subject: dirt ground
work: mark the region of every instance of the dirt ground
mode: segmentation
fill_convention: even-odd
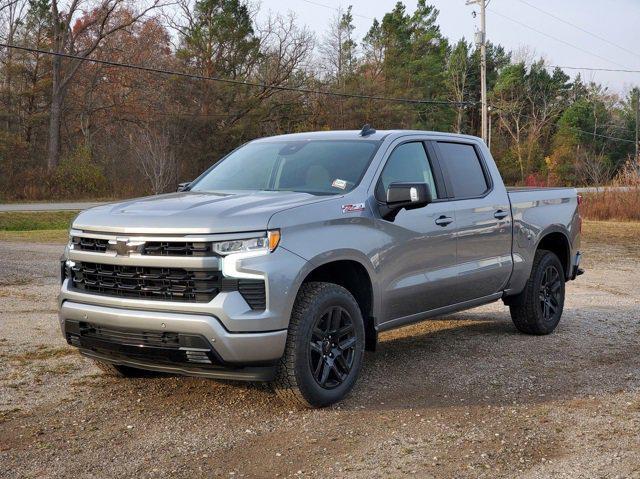
[[[554,335],[538,338],[518,334],[501,302],[383,334],[377,353],[367,353],[364,370],[353,393],[340,405],[322,410],[288,410],[267,391],[241,384],[172,376],[124,380],[109,378],[67,346],[59,333],[56,314],[57,266],[61,245],[0,242],[0,477],[394,477],[409,475],[420,477],[640,477],[640,224],[586,223],[583,244],[587,273],[568,286],[564,317]]]

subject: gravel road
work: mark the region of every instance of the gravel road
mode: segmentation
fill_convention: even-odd
[[[0,243],[0,477],[40,477],[395,477],[410,475],[421,477],[631,477],[640,478],[640,256],[640,225],[587,223],[583,248],[587,273],[568,286],[564,317],[554,335],[535,338],[517,333],[504,306],[499,303],[382,334],[378,353],[367,353],[363,373],[353,393],[340,405],[322,410],[290,410],[279,404],[269,391],[259,387],[172,376],[126,380],[108,378],[64,343],[58,331],[55,299],[60,245]]]

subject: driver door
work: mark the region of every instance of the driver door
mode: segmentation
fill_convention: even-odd
[[[390,241],[379,256],[381,277],[383,322],[391,321],[395,322],[431,310],[451,304],[453,300],[456,281],[456,238],[453,232],[456,225],[454,206],[446,198],[443,179],[434,155],[428,155],[425,143],[421,141],[413,141],[400,144],[392,150],[380,175],[376,189],[376,196],[379,200],[390,184],[397,182],[419,182],[428,184],[433,202],[422,208],[400,211],[393,221],[379,219],[379,225],[390,237]]]

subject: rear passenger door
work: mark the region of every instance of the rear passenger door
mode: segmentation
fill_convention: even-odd
[[[510,205],[506,190],[502,184],[494,185],[486,162],[479,147],[473,143],[437,141],[434,146],[445,177],[448,194],[453,201],[456,220],[455,232],[457,239],[457,273],[456,302],[463,302],[491,295],[502,290],[507,282],[512,271],[511,243],[512,239]]]

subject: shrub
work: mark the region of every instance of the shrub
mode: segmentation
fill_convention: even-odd
[[[85,198],[89,197],[94,198],[103,195],[107,192],[108,184],[105,176],[102,170],[92,160],[90,150],[86,147],[82,146],[75,149],[70,156],[62,160],[56,169],[53,175],[51,185],[53,194],[58,197],[71,198]]]
[[[621,169],[614,181],[612,186],[616,189],[604,189],[600,192],[584,195],[584,199],[581,210],[586,219],[605,220],[615,220],[640,221],[640,164],[630,159]]]

